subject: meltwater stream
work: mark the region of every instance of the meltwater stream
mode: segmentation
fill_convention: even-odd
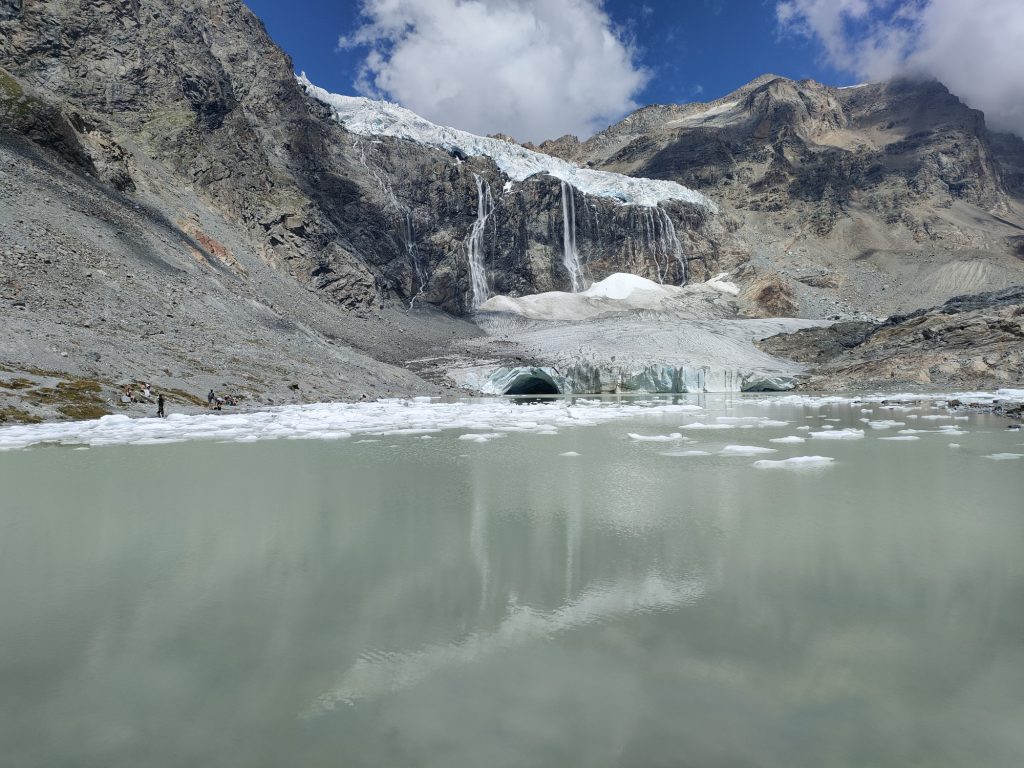
[[[281,411],[274,419],[167,420],[174,431],[146,439],[146,424],[109,421],[103,430],[1,432],[0,525],[0,756],[16,766],[640,766],[1011,766],[1024,764],[1024,557],[1024,435],[996,416],[962,414],[937,405],[731,395],[577,405],[485,403],[443,406],[391,403],[377,409]]]

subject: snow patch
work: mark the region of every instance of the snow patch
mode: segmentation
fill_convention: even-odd
[[[587,290],[582,292],[584,296],[595,298],[608,298],[618,300],[628,299],[634,291],[651,291],[663,293],[663,286],[643,277],[627,273],[615,273],[591,286]]]
[[[717,275],[706,282],[706,285],[714,289],[731,295],[736,296],[740,293],[740,289],[735,283],[724,280],[729,276],[728,271]]]

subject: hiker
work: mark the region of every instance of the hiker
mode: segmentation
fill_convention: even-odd
[[[144,382],[143,386],[142,395],[148,402],[151,397],[151,389],[150,384]]]
[[[208,407],[212,408],[216,399],[215,393],[213,389],[211,389],[208,394]]]
[[[158,408],[157,413],[157,417],[160,418],[166,417],[165,410],[165,399],[162,393],[158,394],[157,402]]]

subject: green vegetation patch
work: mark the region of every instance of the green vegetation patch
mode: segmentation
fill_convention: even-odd
[[[0,407],[0,423],[14,423],[33,424],[40,423],[44,420],[38,416],[16,407],[12,406]]]
[[[34,390],[28,395],[34,404],[39,406],[48,405],[56,408],[57,412],[69,419],[78,420],[96,419],[111,413],[109,406],[102,396],[103,383],[95,380],[80,378],[68,378],[59,382],[53,387],[42,387]]]
[[[20,390],[29,389],[37,385],[36,383],[28,379],[22,378],[14,378],[14,379],[7,381],[0,380],[0,387],[12,390]]]
[[[19,82],[4,70],[0,68],[0,120],[7,122],[20,122],[33,117],[41,108],[45,107],[43,102],[33,97],[27,95]]]

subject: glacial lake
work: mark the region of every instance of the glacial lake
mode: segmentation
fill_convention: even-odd
[[[0,445],[31,445],[0,453],[0,763],[21,768],[179,766],[502,768],[506,766],[743,767],[1024,766],[1024,452],[1024,434],[997,416],[951,412],[944,407],[733,395],[634,400],[614,418],[586,417],[623,407],[618,404],[465,404],[458,429],[430,426],[430,405],[392,403],[368,414],[384,423],[390,407],[422,415],[334,435],[267,421],[254,432],[246,417],[175,419],[150,427],[111,419],[85,449],[68,430],[43,442],[0,429]],[[338,429],[364,411],[346,411],[330,429]],[[820,456],[804,464],[755,464]]]

